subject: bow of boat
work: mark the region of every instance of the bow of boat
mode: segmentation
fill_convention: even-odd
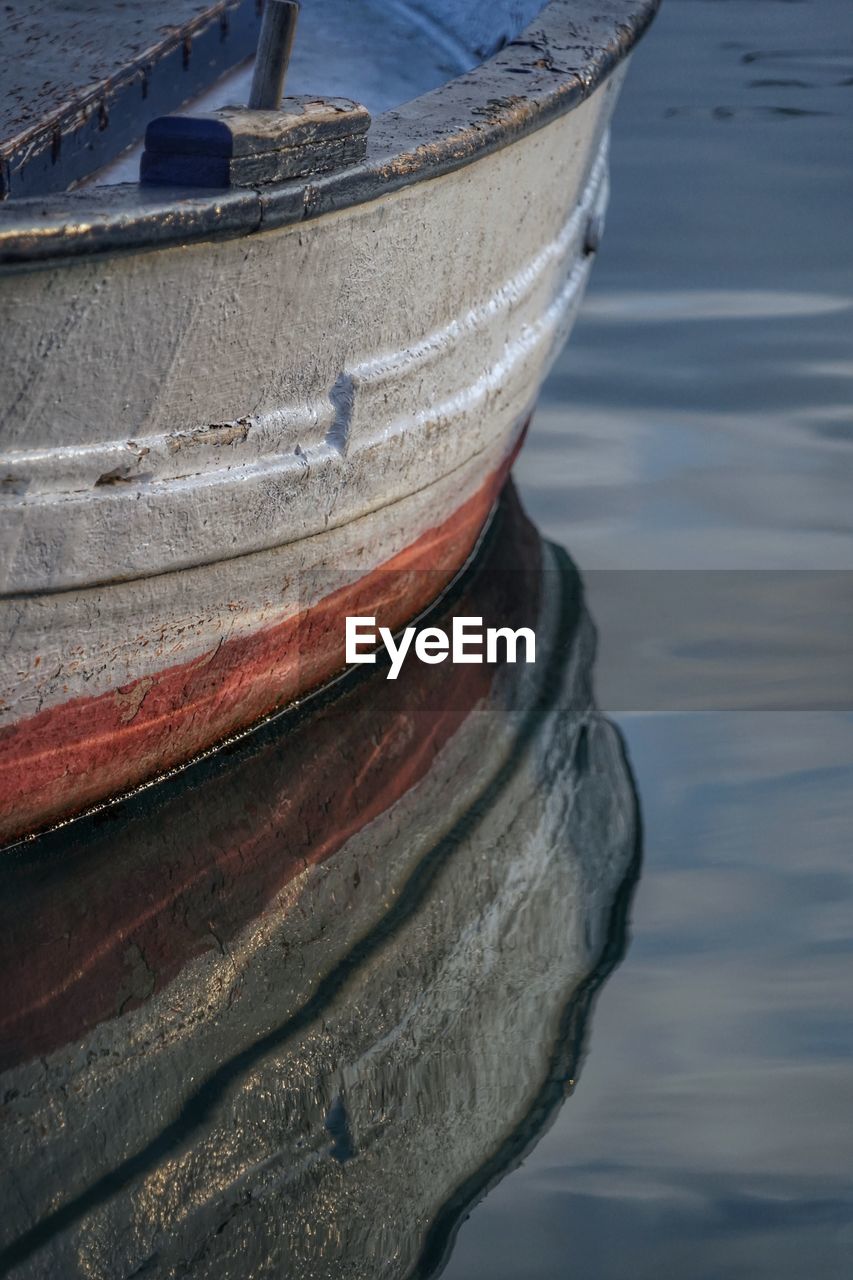
[[[357,147],[322,148],[324,171],[310,173],[311,157],[285,157],[300,178],[222,189],[123,184],[0,202],[0,283],[5,319],[0,345],[6,379],[0,429],[0,840],[17,838],[177,767],[327,680],[344,666],[344,616],[367,612],[394,629],[438,595],[469,557],[519,448],[543,378],[571,327],[596,253],[607,194],[607,129],[628,54],[653,14],[657,0],[554,0],[546,5],[405,5],[422,32],[426,16],[471,68],[426,93],[373,115],[360,161]]]

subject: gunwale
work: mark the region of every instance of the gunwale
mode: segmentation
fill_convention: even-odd
[[[653,19],[661,0],[549,0],[537,18],[497,53],[470,72],[373,119],[366,160],[351,169],[267,188],[214,191],[162,189],[123,184],[40,198],[12,199],[0,204],[0,265],[13,270],[83,255],[147,250],[170,244],[248,235],[346,209],[466,166],[547,125],[588,98],[632,50]]]

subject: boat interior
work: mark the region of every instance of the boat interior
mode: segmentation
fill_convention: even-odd
[[[199,6],[161,0],[129,15],[128,7],[106,0],[86,6],[85,14],[51,0],[19,4],[5,20],[11,47],[20,44],[22,57],[9,61],[4,72],[6,108],[0,108],[0,156],[20,132],[41,125],[52,137],[48,164],[9,165],[13,176],[5,185],[5,196],[43,196],[82,186],[137,182],[144,128],[152,117],[176,109],[200,111],[247,103],[252,73],[254,44],[259,24],[255,0],[238,0],[225,6],[208,3],[201,8],[221,21],[220,9],[228,14],[228,25],[216,32],[217,48],[205,42],[200,33],[184,35],[179,58],[163,39],[164,32],[178,36],[199,18]],[[468,72],[514,38],[545,5],[541,0],[396,0],[303,0],[284,93],[350,98],[364,104],[374,117]],[[109,97],[108,110],[98,105],[96,129],[88,128],[88,108],[80,105],[96,98],[100,87]],[[160,41],[160,52],[146,63],[146,52]],[[56,44],[61,38],[64,57],[56,60]],[[79,51],[74,59],[66,57],[69,46]],[[83,20],[91,26],[81,39]],[[140,71],[119,84],[139,64]]]

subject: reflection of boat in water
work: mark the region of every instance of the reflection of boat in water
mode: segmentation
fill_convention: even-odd
[[[0,1262],[20,1276],[404,1276],[438,1266],[461,1214],[535,1138],[574,1082],[591,997],[621,949],[626,908],[638,858],[638,819],[632,782],[617,733],[594,709],[590,682],[594,639],[576,574],[564,555],[540,543],[510,494],[504,499],[479,555],[434,615],[480,616],[497,625],[536,626],[536,666],[407,666],[396,684],[371,669],[157,788],[18,849],[5,864],[0,939],[9,973],[0,1010],[5,1181]]]
[[[574,319],[594,257],[606,195],[607,129],[629,52],[651,18],[658,0],[467,0],[333,0],[305,6],[317,70],[311,93],[329,93],[323,70],[330,52],[349,62],[342,89],[401,61],[400,13],[455,58],[427,93],[369,117],[338,98],[291,97],[285,110],[236,111],[189,125],[148,121],[145,175],[181,185],[120,184],[63,192],[88,159],[127,141],[115,96],[160,115],[168,60],[183,58],[187,89],[213,40],[215,71],[240,52],[251,3],[117,5],[113,22],[60,5],[62,22],[88,36],[80,65],[85,102],[44,82],[38,60],[45,43],[55,51],[56,6],[40,1],[35,35],[25,22],[3,67],[4,81],[35,56],[36,69],[0,116],[0,165],[10,197],[0,203],[1,362],[5,389],[0,416],[0,843],[33,832],[180,765],[329,679],[343,667],[343,616],[367,611],[395,628],[430,603],[424,589],[452,578],[469,555],[519,446],[542,379]],[[155,41],[166,8],[187,25]],[[401,594],[382,596],[389,567]],[[118,45],[119,70],[99,43]]]

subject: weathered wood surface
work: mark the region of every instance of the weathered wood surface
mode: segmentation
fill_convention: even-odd
[[[534,29],[482,68],[375,122],[384,136],[337,208],[323,176],[255,191],[150,196],[122,187],[107,203],[127,201],[128,220],[98,224],[96,192],[57,203],[10,249],[28,261],[0,272],[4,319],[1,349],[9,387],[0,414],[0,786],[0,840],[9,840],[178,766],[325,679],[343,664],[343,611],[374,593],[397,622],[424,604],[426,588],[464,563],[516,450],[543,377],[571,326],[588,276],[606,195],[606,133],[628,51],[650,19],[656,0],[581,0],[574,18],[565,0],[551,0]],[[209,230],[258,233],[199,239],[202,222]],[[91,253],[123,244],[134,253]]]
[[[217,187],[265,185],[354,165],[364,158],[371,115],[361,104],[342,98],[320,99],[306,96],[286,98],[278,110],[256,110],[225,107],[213,112],[159,117],[147,127],[139,177],[143,183]]]
[[[593,260],[584,249],[587,220],[599,214],[606,191],[604,133],[617,89],[612,81],[579,110],[467,171],[331,219],[254,238],[46,269],[10,280],[7,335],[17,343],[11,405],[0,419],[7,493],[0,498],[0,539],[7,548],[0,606],[0,836],[8,839],[160,773],[263,716],[343,666],[343,616],[393,582],[390,607],[399,625],[464,561],[490,508],[548,366],[571,326]],[[492,222],[487,211],[513,192],[514,215]]]
[[[363,159],[366,149],[366,139],[363,133],[289,147],[280,147],[268,152],[258,152],[241,158],[144,151],[141,158],[140,179],[143,184],[193,188],[254,188],[316,176],[353,167]]]
[[[258,110],[224,107],[213,112],[159,117],[148,125],[145,135],[145,150],[157,153],[203,155],[241,159],[285,148],[293,148],[328,140],[365,134],[370,126],[370,116],[366,109],[353,101],[339,98],[320,99],[304,95],[286,98],[277,110]]]
[[[593,260],[584,250],[586,222],[600,212],[607,187],[603,136],[617,88],[612,80],[583,108],[470,170],[334,218],[252,239],[45,270],[15,279],[20,354],[15,408],[1,423],[17,446],[4,453],[0,474],[13,480],[0,503],[0,537],[9,548],[0,611],[0,833],[8,839],[170,768],[262,716],[343,666],[343,614],[381,611],[353,605],[375,598],[403,622],[466,559],[501,482],[545,372],[571,326]],[[511,191],[514,215],[492,222],[486,212]],[[49,314],[53,329],[28,339],[28,328]],[[51,435],[33,450],[32,431],[50,423]]]
[[[523,417],[572,316],[592,261],[584,255],[586,228],[606,197],[605,133],[619,85],[613,79],[581,109],[472,168],[331,218],[240,240],[61,265],[1,279],[6,396],[0,407],[0,450],[4,497],[0,510],[0,535],[9,554],[0,566],[0,593],[15,594],[85,587],[196,566],[314,536],[408,495],[481,454],[491,440],[504,439]]]
[[[110,160],[139,136],[148,118],[174,109],[210,85],[216,77],[253,53],[259,29],[257,0],[146,0],[142,3],[117,3],[113,0],[88,0],[81,4],[59,3],[54,0],[16,0],[3,6],[0,84],[0,199],[59,191]]]

